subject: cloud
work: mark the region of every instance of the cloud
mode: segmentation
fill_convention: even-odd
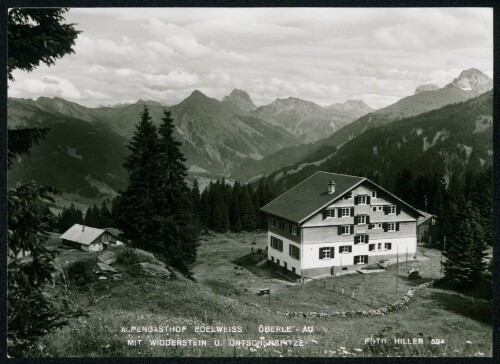
[[[71,100],[79,100],[83,94],[75,87],[75,85],[66,79],[56,76],[50,75],[52,76],[46,76],[40,79],[31,78],[25,79],[15,83],[15,85],[9,89],[9,96],[16,97],[33,98],[37,98],[41,96],[55,97],[59,97]]]
[[[419,84],[434,83],[443,86],[457,76],[461,70],[476,67],[491,76],[493,71],[493,11],[486,8],[202,8],[74,8],[67,13],[67,21],[75,23],[82,32],[76,41],[75,54],[67,55],[50,67],[40,66],[31,73],[15,72],[16,82],[10,84],[9,93],[21,97],[43,94],[64,97],[92,106],[105,102],[118,103],[147,98],[170,104],[179,102],[197,88],[209,96],[221,98],[235,88],[247,90],[257,104],[266,104],[279,97],[297,97],[323,104],[330,104],[356,98],[362,99],[374,108],[382,107],[412,93]]]

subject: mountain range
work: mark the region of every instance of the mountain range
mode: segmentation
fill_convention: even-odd
[[[328,154],[325,158],[325,150],[318,150],[319,153],[312,153],[298,162],[273,173],[266,177],[267,180],[279,181],[286,186],[294,185],[318,170],[339,173],[383,176],[388,181],[394,181],[396,175],[404,169],[411,170],[414,174],[435,173],[450,178],[452,174],[462,175],[466,172],[479,170],[493,164],[493,92],[489,91],[475,98],[415,116],[377,127],[371,128],[339,147],[329,149]]]
[[[345,147],[365,138],[370,129],[392,131],[383,127],[450,105],[462,102],[475,97],[492,87],[491,78],[474,69],[465,71],[443,88],[421,87],[418,92],[382,109],[374,111],[359,99],[324,107],[298,98],[277,99],[268,105],[257,107],[246,91],[235,89],[220,101],[196,91],[177,105],[165,106],[156,101],[140,100],[133,104],[90,108],[59,98],[40,97],[36,100],[8,98],[8,128],[47,127],[51,129],[46,138],[33,148],[30,155],[22,156],[9,171],[9,184],[32,179],[61,188],[64,192],[84,197],[101,199],[111,197],[126,186],[128,176],[122,165],[124,156],[128,153],[127,142],[133,133],[141,111],[147,106],[154,121],[159,123],[165,109],[171,111],[175,125],[175,137],[183,143],[181,149],[187,159],[189,179],[198,178],[201,182],[224,176],[247,182],[261,177],[280,178],[280,173],[324,166],[325,162],[341,156]],[[489,118],[485,115],[483,128],[488,132]],[[482,155],[480,159],[487,163],[489,159]],[[436,137],[429,135],[427,143]],[[426,135],[425,124],[421,135]],[[461,143],[468,146],[472,143]],[[353,156],[356,150],[351,150]]]
[[[316,142],[295,147],[283,149],[258,161],[248,160],[234,170],[233,177],[244,181],[251,181],[269,174],[281,168],[299,163],[302,159],[309,160],[309,155],[314,153],[316,159],[315,163],[329,157],[334,150],[371,128],[386,125],[396,121],[414,116],[452,104],[459,103],[478,96],[486,90],[492,90],[492,79],[477,69],[470,69],[461,72],[459,76],[445,86],[436,90],[420,91],[410,96],[405,97],[391,105],[367,114],[341,128],[327,137]]]

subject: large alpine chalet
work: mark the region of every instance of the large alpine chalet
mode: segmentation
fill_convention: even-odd
[[[339,275],[367,264],[372,264],[397,257],[410,259],[416,255],[417,241],[417,220],[422,213],[368,179],[361,177],[323,172],[317,172],[260,209],[268,215],[268,260],[302,277],[314,277],[328,275]]]

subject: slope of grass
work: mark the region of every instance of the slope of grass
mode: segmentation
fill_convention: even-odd
[[[487,319],[488,301],[475,301],[475,306],[470,306],[471,298],[440,289],[433,288],[418,292],[407,308],[379,317],[316,318],[284,317],[283,312],[289,310],[328,312],[340,309],[368,309],[364,303],[312,284],[296,285],[256,276],[248,272],[236,276],[232,261],[250,250],[250,246],[259,247],[265,239],[265,234],[247,234],[242,244],[242,235],[220,234],[206,238],[199,250],[200,259],[194,269],[198,283],[181,278],[177,280],[163,280],[142,277],[134,278],[123,272],[120,280],[100,280],[88,287],[71,288],[71,297],[75,303],[87,309],[88,316],[72,320],[69,325],[45,337],[33,351],[30,356],[67,357],[133,357],[218,356],[285,357],[304,356],[315,357],[342,356],[492,356],[492,328]],[[343,284],[359,292],[380,291],[387,278],[395,278],[393,271],[378,274],[343,276]],[[150,339],[188,339],[206,340],[207,346],[150,346]],[[126,332],[133,327],[186,326],[185,331],[180,333]],[[195,327],[236,327],[239,332],[217,333],[195,332]],[[275,285],[270,304],[268,296],[257,296],[253,290],[266,284]],[[260,325],[292,328],[290,334],[259,332]],[[384,297],[391,302],[392,297],[401,297],[413,283],[401,277],[398,294]],[[395,339],[422,339],[422,345],[395,344]],[[267,340],[292,340],[291,345],[267,346]],[[428,249],[426,265],[430,267],[437,256],[434,251]],[[236,340],[254,340],[253,345],[234,345]],[[365,339],[386,340],[377,344],[366,343]],[[127,340],[143,340],[141,344],[129,345]],[[99,300],[89,306],[91,296]],[[302,332],[304,328],[312,326],[312,332]],[[214,340],[219,340],[220,346],[216,346]],[[253,239],[256,245],[248,245]]]

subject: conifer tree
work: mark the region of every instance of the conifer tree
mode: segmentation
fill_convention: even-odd
[[[479,222],[479,215],[476,208],[468,201],[461,208],[452,230],[447,241],[447,247],[443,254],[447,259],[444,263],[445,273],[445,279],[459,287],[469,288],[480,281],[486,265],[484,258],[486,257],[486,245],[482,228]]]
[[[157,194],[160,177],[158,171],[158,140],[157,129],[150,116],[148,108],[145,106],[133,136],[128,146],[130,153],[126,158],[124,166],[129,171],[129,182],[127,188],[121,195],[119,199],[120,212],[117,224],[122,231],[125,239],[132,241],[138,246],[147,250],[152,248],[157,237],[158,229],[153,218],[156,214]]]
[[[7,201],[8,207],[8,289],[7,306],[8,310],[7,323],[8,328],[7,341],[9,356],[22,356],[29,347],[39,338],[64,324],[64,316],[68,314],[67,310],[57,307],[57,302],[43,292],[44,285],[52,281],[54,253],[45,248],[48,227],[47,213],[41,215],[38,210],[40,205],[53,200],[49,194],[58,192],[54,188],[38,185],[33,181],[9,189]],[[63,24],[65,9],[54,8],[48,9],[30,9],[14,8],[8,12],[8,43],[9,53],[7,61],[8,79],[14,81],[13,71],[17,69],[31,71],[42,62],[48,65],[54,64],[55,60],[73,51],[74,42],[79,32],[74,29],[72,24]],[[9,168],[14,158],[20,155],[29,153],[30,148],[47,134],[48,129],[28,128],[7,131],[9,135],[7,164]],[[31,260],[20,259],[19,252],[30,251]]]
[[[93,210],[92,207],[89,206],[85,213],[84,219],[84,223],[86,226],[90,226],[92,227],[96,226],[94,224]]]
[[[165,254],[170,263],[183,271],[187,272],[186,263],[195,262],[198,233],[193,216],[189,189],[185,181],[187,170],[184,164],[186,160],[180,150],[182,144],[173,137],[174,125],[170,111],[165,111],[158,132],[159,136],[158,145],[158,169],[160,180],[158,213],[163,219],[162,224],[163,240],[166,250]],[[167,228],[163,226],[168,221]]]
[[[118,219],[118,225],[123,232],[125,238],[138,247],[163,255],[169,264],[188,274],[188,264],[194,261],[196,257],[197,237],[197,230],[193,220],[190,192],[184,180],[186,174],[185,159],[179,148],[181,144],[173,138],[174,125],[169,112],[165,111],[159,129],[154,125],[149,114],[149,110],[145,106],[133,137],[129,145],[131,153],[127,158],[124,166],[129,172],[129,185],[118,200],[117,205],[119,210]]]
[[[102,201],[101,207],[99,211],[99,215],[100,227],[104,228],[113,226],[111,213],[109,209],[108,208],[106,201]]]

